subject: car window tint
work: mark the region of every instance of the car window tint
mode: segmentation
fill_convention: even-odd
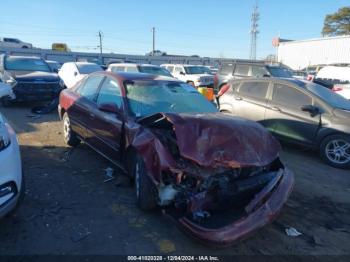
[[[220,74],[225,75],[227,75],[232,74],[234,66],[234,64],[223,64],[220,70]]]
[[[311,97],[296,89],[292,87],[282,84],[274,84],[273,94],[272,99],[274,102],[287,107],[296,108],[300,108],[304,105],[311,105],[312,101]]]
[[[137,68],[135,67],[126,67],[126,72],[138,72]]]
[[[125,70],[125,67],[119,66],[113,66],[112,68],[111,66],[111,71],[114,72],[121,72]]]
[[[110,78],[106,78],[101,87],[97,100],[97,104],[99,105],[104,104],[108,104],[112,103],[118,105],[116,106],[121,107],[122,103],[122,100],[120,88],[117,82],[117,81],[114,80]]]
[[[78,93],[82,96],[92,101],[93,101],[95,97],[99,86],[104,76],[89,76],[85,81],[83,85],[78,89]]]
[[[172,73],[174,69],[174,67],[173,66],[169,66],[165,68],[167,69],[167,70]]]
[[[175,72],[180,72],[178,73],[183,72],[183,69],[180,67],[175,67]]]
[[[234,75],[241,76],[248,76],[249,70],[249,65],[236,65],[236,66],[235,70]]]
[[[251,76],[256,77],[263,77],[264,75],[268,75],[268,73],[266,69],[264,68],[266,67],[260,66],[252,66],[251,69]]]
[[[239,91],[239,93],[245,95],[252,97],[261,98],[265,98],[268,90],[269,83],[267,82],[245,82],[240,86]]]

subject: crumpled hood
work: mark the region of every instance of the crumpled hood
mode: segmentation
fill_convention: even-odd
[[[173,124],[180,153],[182,157],[189,159],[204,167],[212,167],[223,166],[233,168],[248,166],[264,166],[269,164],[278,157],[279,152],[281,148],[277,140],[262,126],[255,122],[220,113],[200,114],[180,114],[164,113],[163,115]]]
[[[37,71],[33,72],[29,71],[9,71],[9,72],[13,78],[20,82],[57,82],[59,81],[59,77],[58,74],[51,72],[43,72]]]

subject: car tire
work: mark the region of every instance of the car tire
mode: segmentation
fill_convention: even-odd
[[[147,211],[153,210],[157,207],[158,203],[158,191],[156,187],[149,177],[143,159],[139,156],[137,154],[134,160],[133,170],[133,174],[135,185],[135,189],[136,203],[138,207],[142,210]]]
[[[80,140],[75,133],[71,128],[70,121],[69,117],[67,113],[64,113],[63,118],[63,131],[64,139],[67,145],[74,147],[78,146],[80,144]]]
[[[329,165],[337,168],[341,168],[345,169],[350,167],[350,136],[341,134],[331,135],[323,139],[320,145],[320,155],[323,160]]]

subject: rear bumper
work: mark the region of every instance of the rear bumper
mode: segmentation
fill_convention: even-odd
[[[231,245],[236,242],[245,238],[257,230],[272,222],[277,217],[288,198],[292,190],[294,182],[294,177],[292,172],[286,169],[282,171],[282,177],[272,193],[270,193],[268,188],[263,189],[251,202],[246,208],[248,215],[245,217],[228,225],[218,229],[210,229],[202,227],[186,218],[180,218],[178,222],[180,229],[194,238],[205,244],[213,246],[223,247]],[[265,202],[261,203],[266,198]]]

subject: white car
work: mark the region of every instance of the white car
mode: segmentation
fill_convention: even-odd
[[[22,42],[21,40],[13,38],[0,38],[0,47],[20,48],[33,48],[33,45],[30,43]]]
[[[0,180],[0,218],[4,216],[13,210],[17,206],[18,202],[24,194],[24,187],[22,173],[22,167],[19,147],[15,133],[11,126],[7,122],[0,112],[0,161],[1,165]]]
[[[209,69],[204,66],[193,65],[171,64],[164,64],[160,66],[168,70],[173,76],[174,77],[190,84],[197,88],[200,87],[213,87],[214,83],[214,76],[210,74],[207,73]]]
[[[334,85],[333,86],[332,91],[344,97],[349,100],[350,100],[350,66],[325,66],[317,73],[316,78],[318,80],[324,81]]]
[[[103,71],[102,67],[94,63],[84,62],[68,62],[63,64],[59,72],[58,73],[59,77],[63,80],[64,84],[67,88],[71,88],[77,83],[81,80],[87,75],[94,72],[99,71]]]
[[[146,73],[150,74],[163,76],[172,77],[171,73],[167,70],[163,68],[156,65],[146,64],[125,63],[113,63],[108,66],[108,67],[106,71],[115,72],[135,72]]]

